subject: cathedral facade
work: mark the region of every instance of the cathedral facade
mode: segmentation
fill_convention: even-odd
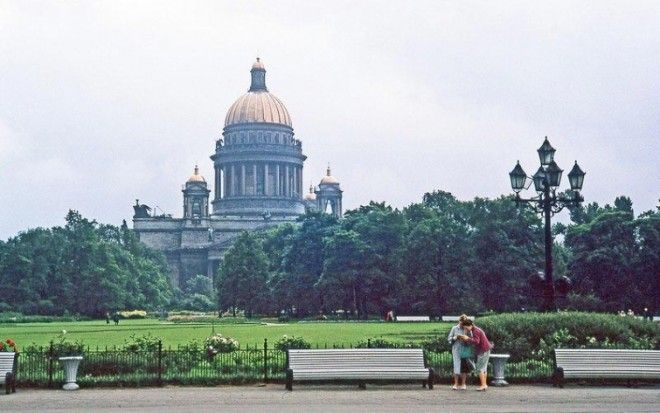
[[[248,92],[233,102],[226,115],[222,137],[215,142],[215,151],[211,157],[214,166],[213,195],[205,178],[200,175],[197,166],[183,188],[183,218],[174,218],[170,215],[154,215],[148,206],[135,201],[133,227],[141,242],[166,254],[173,286],[183,286],[187,280],[198,274],[214,275],[226,251],[237,236],[243,231],[261,230],[286,222],[293,222],[308,210],[319,210],[342,217],[342,194],[338,180],[331,175],[329,168],[316,189],[312,186],[309,193],[303,195],[303,169],[306,158],[302,151],[302,142],[295,138],[290,115],[283,103],[266,88],[266,69],[258,57],[251,69],[251,83]]]

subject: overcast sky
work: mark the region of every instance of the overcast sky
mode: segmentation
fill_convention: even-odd
[[[537,150],[546,134],[557,150],[556,159],[567,174],[576,158],[585,172],[584,199],[609,204],[621,193],[632,197],[636,214],[656,207],[660,193],[660,1],[515,2],[421,1],[384,2],[286,1],[251,2],[83,1],[37,2],[0,0],[0,240],[31,227],[61,225],[68,209],[77,209],[85,216],[116,225],[131,218],[135,198],[174,216],[181,216],[181,187],[197,163],[208,182],[214,181],[211,156],[229,106],[249,88],[249,69],[258,54],[266,65],[268,88],[286,104],[307,159],[304,169],[305,188],[321,179],[329,162],[344,191],[344,207],[350,209],[376,199],[400,208],[421,200],[423,193],[442,188],[464,200],[510,193],[508,173],[519,159],[530,176],[538,167]]]

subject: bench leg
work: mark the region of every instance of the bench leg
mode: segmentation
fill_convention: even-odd
[[[293,373],[291,369],[288,369],[286,373],[286,380],[285,389],[291,391],[292,391],[293,375]]]
[[[552,377],[553,385],[553,387],[557,387],[562,388],[564,387],[564,373],[563,368],[559,367],[557,367]]]
[[[11,385],[13,376],[11,372],[7,372],[5,376],[5,390],[6,394],[10,394],[11,389]]]
[[[433,368],[429,368],[429,374],[427,382],[429,391],[430,390],[432,390],[434,386],[434,370]]]

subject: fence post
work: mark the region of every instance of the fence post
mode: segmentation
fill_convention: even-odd
[[[159,386],[162,386],[162,342],[160,339],[158,342],[158,376],[157,381]]]
[[[371,348],[371,340],[369,337],[367,340],[367,347],[370,348]]]
[[[268,353],[268,345],[267,338],[264,338],[264,366],[263,364],[264,370],[264,383],[268,383],[268,363],[267,359]]]
[[[51,339],[50,343],[48,355],[48,388],[52,388],[53,374],[53,366],[54,346],[53,342]]]

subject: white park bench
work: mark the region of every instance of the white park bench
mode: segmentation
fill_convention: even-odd
[[[337,349],[295,350],[287,350],[286,379],[286,390],[292,390],[293,381],[341,381],[356,382],[363,388],[366,382],[381,381],[422,381],[423,385],[432,390],[434,372],[432,368],[427,367],[422,349]]]
[[[444,316],[444,314],[441,318],[442,321],[449,322],[458,322],[459,320],[459,316]],[[469,316],[467,317],[471,320],[475,320],[473,316]]]
[[[397,322],[428,322],[430,321],[430,317],[428,316],[397,316],[396,319]]]
[[[17,360],[17,353],[11,352],[0,352],[0,384],[4,384],[5,388],[6,394],[16,391],[16,382]]]
[[[625,379],[630,380],[641,379],[660,380],[660,350],[597,349],[559,349],[555,350],[555,372],[553,376],[553,385],[563,387],[564,379]]]

